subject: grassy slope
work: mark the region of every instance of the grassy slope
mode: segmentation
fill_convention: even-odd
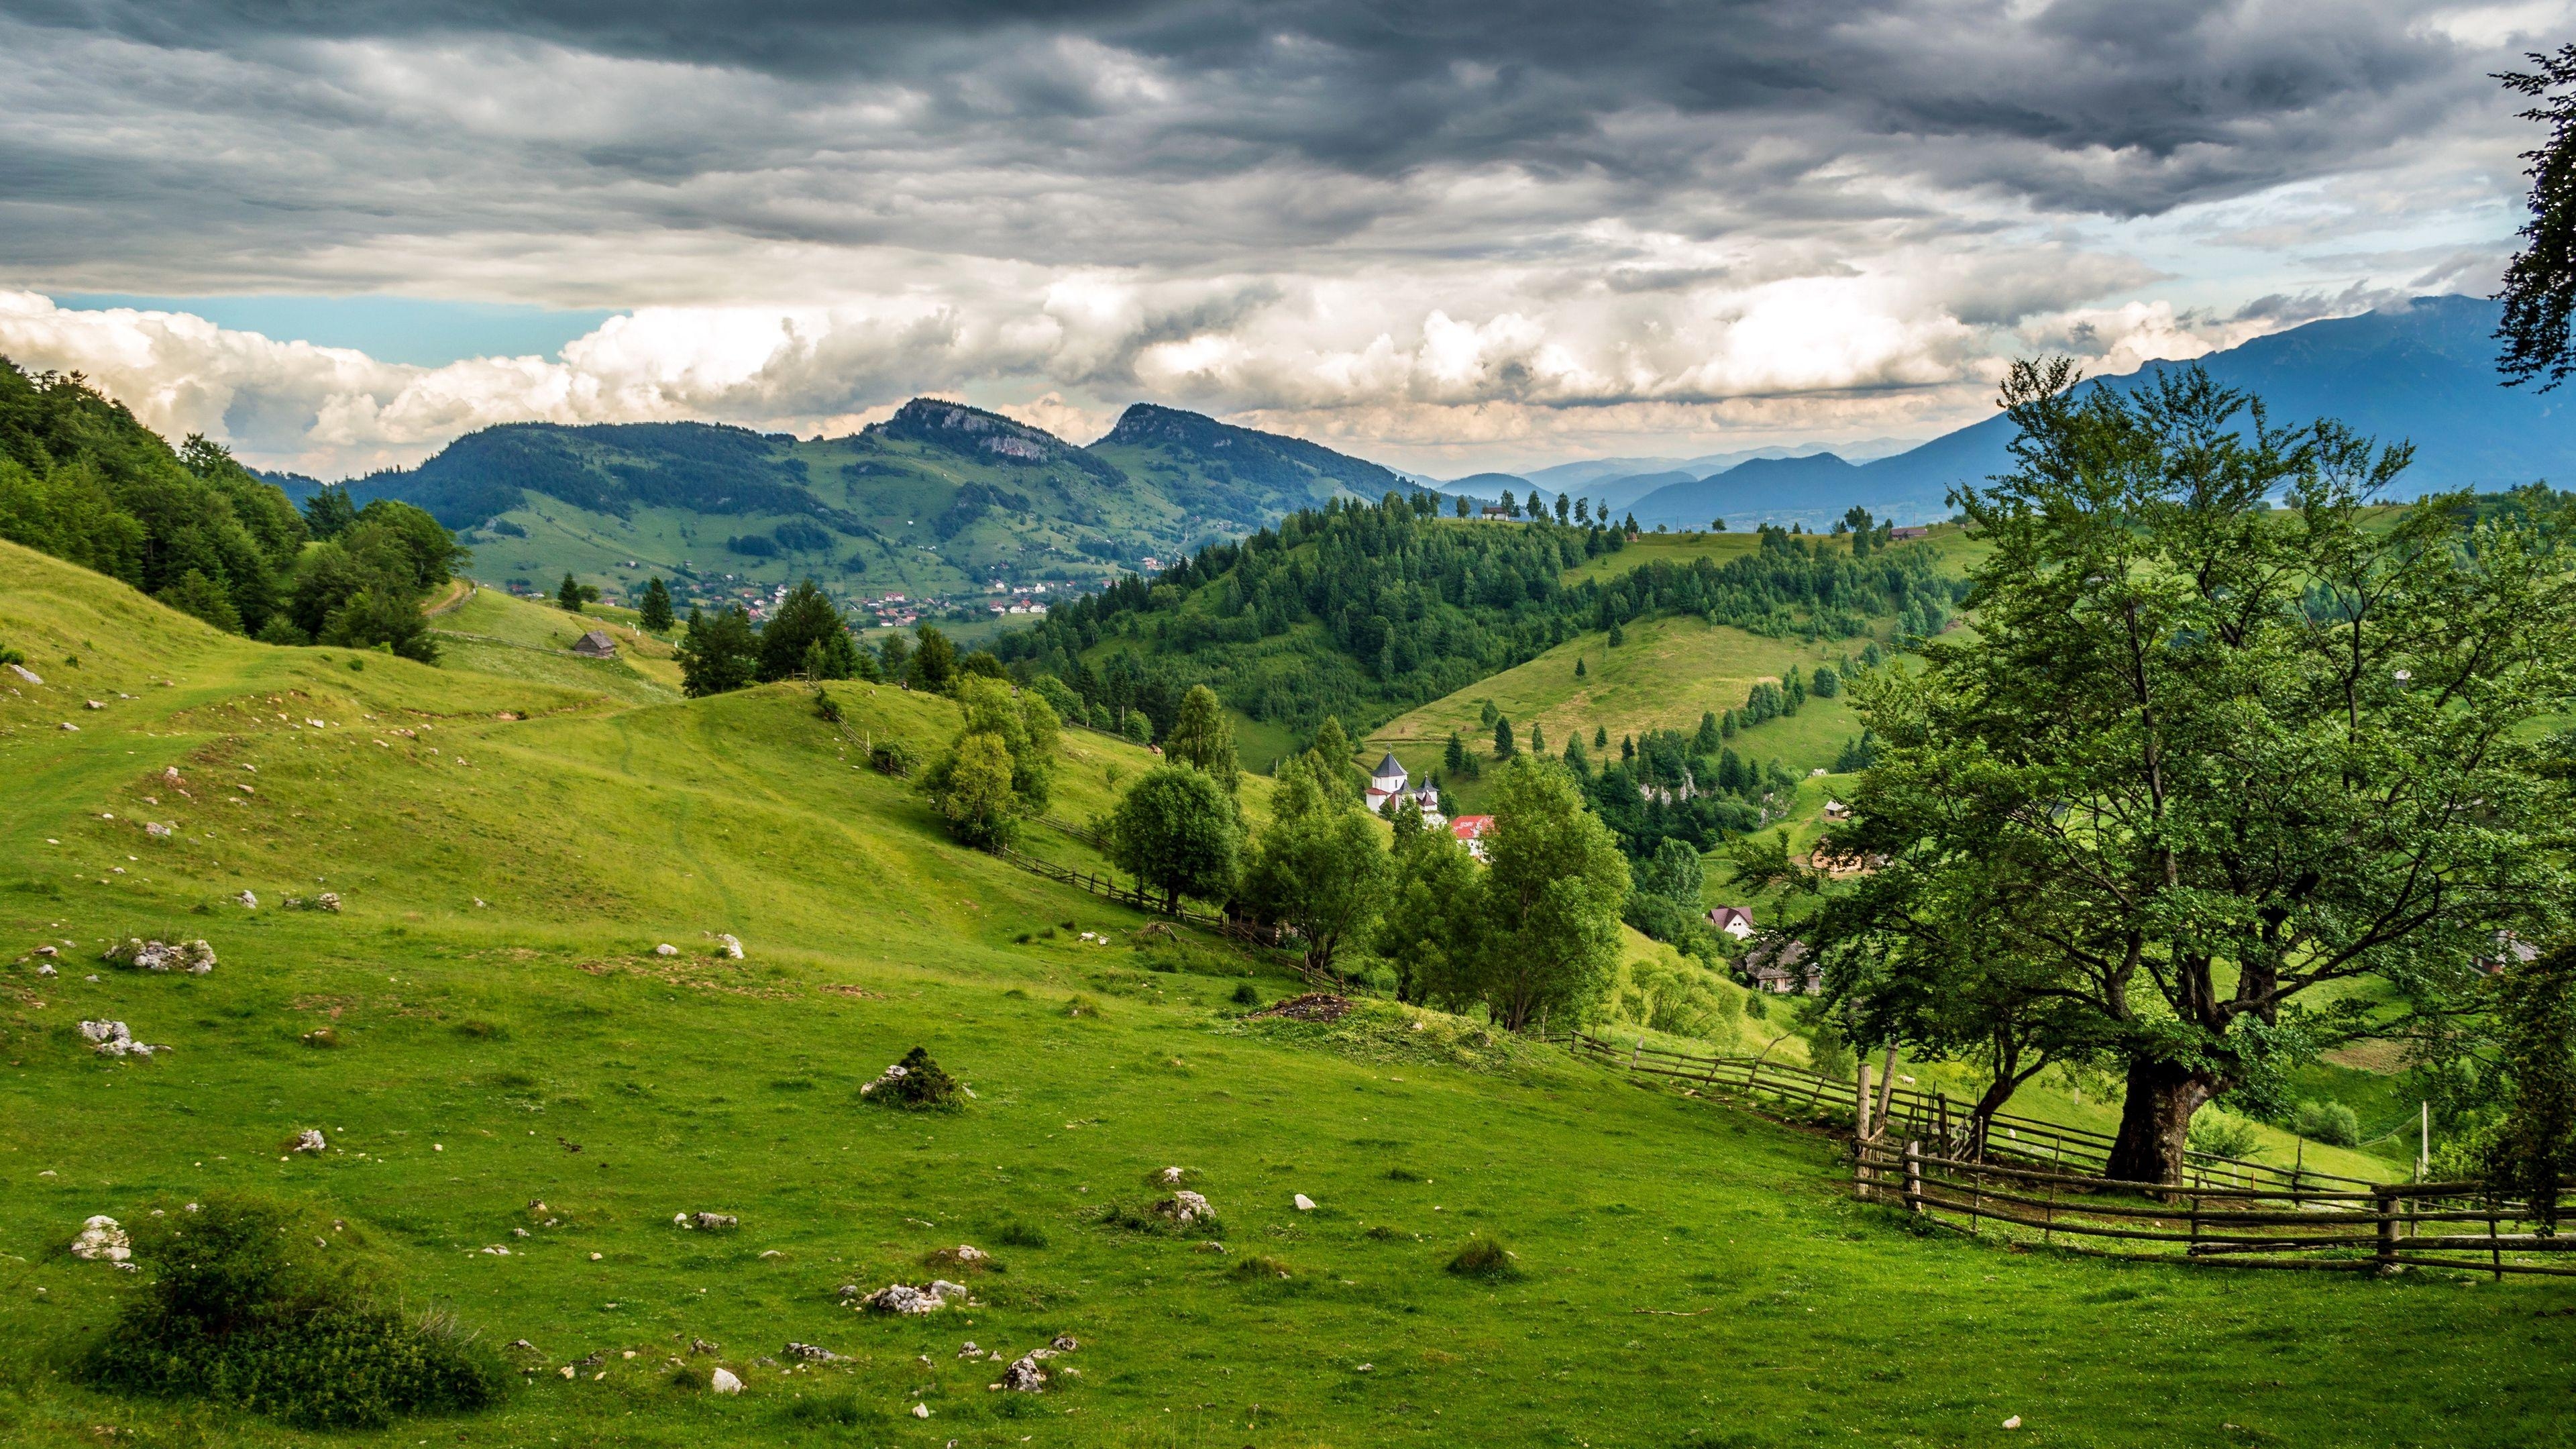
[[[1603,633],[1584,633],[1528,662],[1409,712],[1372,733],[1364,743],[1372,765],[1378,751],[1392,749],[1417,776],[1437,766],[1447,737],[1453,730],[1482,754],[1491,751],[1491,728],[1481,723],[1481,704],[1489,699],[1513,725],[1524,746],[1532,719],[1540,723],[1551,754],[1560,750],[1568,733],[1579,730],[1589,750],[1596,728],[1606,728],[1615,750],[1618,738],[1660,728],[1695,729],[1702,713],[1740,706],[1760,679],[1779,680],[1791,666],[1808,670],[1852,652],[1857,640],[1811,646],[1795,640],[1770,639],[1692,617],[1646,619],[1626,629],[1624,644],[1611,650]],[[1840,698],[1810,701],[1795,717],[1774,720],[1738,735],[1732,746],[1754,759],[1774,759],[1799,772],[1830,766],[1843,744],[1859,734],[1859,723]],[[1587,670],[1579,680],[1572,671],[1579,656]]]
[[[2089,1444],[2568,1442],[2566,1317],[2530,1318],[2538,1352],[2498,1343],[2495,1314],[2576,1308],[2571,1288],[2200,1275],[1922,1240],[1845,1199],[1831,1142],[1624,1083],[1536,1048],[1479,1047],[1452,1028],[1261,1029],[1222,1005],[1231,978],[1147,972],[1123,941],[1139,919],[944,844],[915,795],[860,768],[788,687],[692,703],[625,703],[575,673],[515,679],[229,640],[78,571],[0,544],[0,631],[49,682],[0,691],[0,932],[79,943],[62,979],[0,964],[0,1340],[0,1442],[91,1442],[105,1424],[141,1443],[277,1445],[306,1437],[212,1411],[104,1399],[58,1374],[132,1281],[62,1252],[81,1218],[253,1187],[337,1213],[405,1271],[414,1301],[444,1301],[498,1340],[532,1339],[540,1373],[497,1413],[331,1443],[884,1444],[1777,1443],[1816,1436],[1892,1445],[1987,1442],[2008,1414],[2039,1438]],[[979,1309],[890,1324],[835,1308],[833,1284],[919,1277],[922,1251],[992,1236],[1005,1217],[1042,1225],[1050,1246],[1010,1248]],[[1190,1165],[1227,1219],[1231,1256],[1099,1226],[1103,1203],[1143,1204],[1152,1169]],[[855,1087],[917,1041],[977,1086],[969,1111],[919,1119],[859,1105]],[[954,1353],[961,1338],[1021,1351],[1060,1331],[1085,1341],[1065,1392],[1004,1399]],[[204,979],[80,972],[101,939],[144,930],[207,935],[224,964]],[[939,742],[955,717],[944,701],[847,685],[852,728]],[[717,1342],[750,1389],[724,1401],[667,1387],[660,1360],[695,1336]],[[1438,1271],[1469,1228],[1504,1233],[1529,1276],[1489,1288]],[[175,1054],[113,1063],[79,1049],[72,1022],[114,1016]],[[855,1357],[791,1376],[753,1362],[792,1337]],[[274,909],[320,876],[349,900],[339,917]],[[278,1161],[279,1144],[305,1125],[333,1133],[332,1155]],[[1115,947],[1015,936],[1067,920],[1123,938]],[[679,1233],[672,1212],[739,1212],[738,1235]],[[1227,1266],[1257,1250],[1298,1276],[1236,1281]],[[705,931],[742,935],[748,961],[710,959]],[[1091,769],[1142,754],[1085,734]],[[177,818],[181,842],[148,843],[136,818]],[[315,1051],[297,1038],[327,1022],[345,1044]],[[1099,1017],[1064,1014],[1074,992],[1105,1000]],[[853,1423],[792,1419],[808,1399]],[[577,1383],[551,1371],[605,1349]],[[180,763],[193,800],[157,780]],[[221,903],[249,886],[265,910]]]

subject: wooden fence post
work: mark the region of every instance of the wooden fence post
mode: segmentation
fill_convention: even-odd
[[[2396,1187],[2387,1184],[2373,1187],[2374,1203],[2379,1216],[2376,1250],[2377,1272],[2384,1274],[2396,1272],[2397,1225],[2396,1216]]]
[[[1922,1215],[1925,1210],[1922,1195],[1919,1139],[1908,1138],[1905,1147],[1905,1191],[1910,1211],[1917,1216]]]
[[[1862,1060],[1856,1066],[1855,1140],[1866,1141],[1871,1138],[1872,1068],[1868,1062]]]

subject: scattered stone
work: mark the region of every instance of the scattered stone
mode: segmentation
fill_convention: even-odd
[[[656,956],[672,957],[680,954],[679,949],[674,945],[667,943],[663,943],[656,946],[655,951]]]
[[[744,959],[744,950],[738,938],[728,933],[717,933],[715,938],[725,955],[732,959]]]
[[[76,724],[68,721],[63,721],[59,727],[61,731],[68,732],[78,732],[79,728]]]
[[[292,896],[285,898],[282,904],[285,909],[318,911],[330,913],[339,913],[342,907],[341,899],[336,892],[325,891],[310,899]]]
[[[513,1341],[505,1347],[509,1350],[517,1352],[536,1353],[536,1347],[528,1340],[522,1338]]]
[[[693,1214],[683,1212],[675,1215],[674,1224],[690,1230],[715,1230],[732,1229],[738,1227],[738,1216],[704,1211]]]
[[[56,968],[50,964],[40,964],[37,973],[40,977],[53,977],[59,974]]]
[[[321,1153],[327,1150],[327,1143],[324,1134],[317,1128],[308,1128],[300,1131],[292,1151],[300,1153]]]
[[[912,1416],[922,1420],[931,1417],[931,1411],[927,1403],[916,1401],[911,1410]]]
[[[46,944],[35,947],[34,954],[40,957],[51,958],[58,956],[59,948],[50,944]]]
[[[839,1286],[836,1291],[837,1297],[844,1301],[859,1296],[862,1291],[856,1283],[846,1283]]]
[[[30,684],[40,685],[44,682],[41,677],[21,665],[13,664],[6,666],[19,678],[23,681]]]
[[[202,939],[184,942],[170,942],[129,938],[122,943],[110,946],[101,957],[111,963],[154,972],[182,971],[198,975],[209,974],[217,965],[217,955],[209,943]]]
[[[999,1387],[1007,1391],[1031,1393],[1042,1392],[1049,1375],[1041,1368],[1038,1352],[1034,1351],[1010,1363],[1003,1372]]]
[[[1249,1014],[1254,1018],[1273,1017],[1300,1021],[1326,1023],[1337,1021],[1351,1010],[1352,1003],[1346,998],[1330,993],[1317,992],[1286,999],[1260,1011]]]
[[[1169,1166],[1161,1170],[1160,1177],[1163,1185],[1178,1187],[1186,1178],[1185,1169],[1177,1166]]]
[[[2008,1430],[2016,1430],[2022,1426],[2022,1420],[2020,1416],[2016,1415],[2007,1418],[2002,1423],[2001,1427]]]
[[[164,822],[146,822],[145,827],[148,835],[155,839],[173,839],[176,832],[175,824]]]
[[[712,1356],[720,1352],[720,1345],[692,1336],[690,1347],[692,1355]]]
[[[833,1363],[847,1361],[847,1357],[816,1345],[792,1341],[786,1344],[782,1352],[787,1358],[811,1362]]]
[[[183,782],[183,778],[177,766],[165,766],[162,776],[164,781],[175,785]]]
[[[931,1284],[917,1287],[900,1283],[891,1284],[859,1300],[857,1306],[868,1311],[908,1316],[932,1313],[944,1308],[950,1298],[965,1300],[970,1292],[964,1285],[935,1279]]]
[[[258,903],[256,896],[251,890],[245,889],[232,898],[237,903],[248,909],[257,909]]]
[[[1197,1192],[1184,1189],[1175,1192],[1173,1196],[1155,1204],[1154,1211],[1179,1226],[1213,1218],[1214,1214],[1207,1199]]]
[[[1059,1353],[1067,1353],[1077,1351],[1080,1346],[1077,1340],[1070,1335],[1058,1335],[1051,1341],[1050,1348]]]
[[[739,1377],[726,1368],[718,1367],[713,1370],[710,1380],[710,1386],[713,1392],[720,1394],[739,1394],[744,1386]]]
[[[130,1054],[148,1057],[156,1051],[166,1049],[133,1040],[126,1024],[120,1021],[84,1020],[78,1024],[82,1036],[92,1043],[97,1054],[121,1057]]]
[[[86,1261],[106,1261],[131,1269],[129,1237],[114,1218],[103,1215],[89,1217],[71,1245],[72,1255]]]
[[[1293,1194],[1293,1202],[1296,1209],[1301,1212],[1313,1210],[1316,1205],[1312,1200],[1302,1193]]]
[[[991,1261],[991,1255],[983,1250],[967,1244],[960,1244],[953,1248],[943,1248],[932,1251],[925,1259],[926,1265],[936,1267],[954,1267],[970,1270]]]
[[[88,700],[84,702],[86,708],[92,710],[102,710],[107,707],[103,702],[95,700]]]
[[[961,1358],[976,1358],[982,1356],[982,1351],[974,1341],[964,1341],[956,1357]]]

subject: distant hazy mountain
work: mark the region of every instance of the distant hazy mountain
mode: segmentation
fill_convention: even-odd
[[[2197,360],[2216,381],[2263,397],[2276,424],[2331,416],[2385,442],[2412,440],[2417,459],[2398,487],[2403,498],[2452,487],[2505,488],[2536,480],[2576,480],[2576,398],[2502,387],[2492,362],[2499,303],[2468,297],[2434,297],[2365,315],[2314,322]],[[1721,515],[1737,529],[1765,520],[1825,525],[1856,502],[1881,517],[1916,523],[1947,516],[1946,492],[1960,482],[1981,482],[2009,467],[2010,421],[1999,415],[1893,456],[1841,469],[1803,458],[1799,469],[1745,463],[1688,487],[1662,489],[1635,507],[1640,525],[1701,526]],[[2105,385],[2133,389],[2188,363],[2156,363]]]

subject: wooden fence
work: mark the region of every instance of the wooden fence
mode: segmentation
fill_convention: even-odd
[[[2576,1238],[2545,1235],[2529,1203],[2491,1199],[2480,1182],[2381,1184],[2346,1190],[2239,1188],[2149,1184],[1936,1155],[1918,1139],[1878,1136],[1855,1143],[1855,1192],[1864,1199],[1894,1203],[1939,1226],[2103,1255],[2243,1268],[2389,1272],[2401,1267],[2445,1268],[2487,1273],[2576,1276]],[[2103,1240],[2117,1246],[2095,1247],[2068,1239]]]
[[[1882,1135],[1920,1140],[1936,1155],[1952,1159],[2008,1162],[2051,1171],[2098,1174],[2106,1170],[2114,1137],[2099,1131],[2010,1113],[1995,1114],[1981,1141],[1968,1106],[1939,1093],[1883,1083],[1884,1121],[1875,1123]],[[1581,1055],[1623,1066],[1634,1073],[1676,1080],[1705,1090],[1763,1098],[1790,1106],[1840,1114],[1856,1109],[1855,1083],[1761,1057],[1719,1053],[1699,1055],[1646,1044],[1641,1037],[1622,1043],[1584,1031],[1551,1037]],[[2312,1196],[2319,1190],[2373,1188],[2368,1181],[2305,1168],[2302,1161],[2286,1167],[2194,1151],[2186,1154],[2184,1186],[2210,1190],[2267,1188]],[[1873,1101],[1872,1119],[1882,1115]]]

